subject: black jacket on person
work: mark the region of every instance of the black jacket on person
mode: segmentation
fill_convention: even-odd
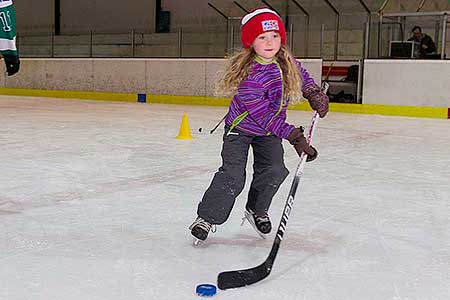
[[[422,37],[420,41],[418,41],[413,37],[407,40],[410,41],[415,41],[420,43],[419,48],[416,54],[417,59],[418,58],[423,58],[427,56],[425,55],[432,53],[436,51],[436,47],[434,42],[430,36],[424,33],[422,33]]]

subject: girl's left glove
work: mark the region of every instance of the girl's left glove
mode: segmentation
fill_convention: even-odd
[[[329,108],[329,98],[326,94],[322,92],[321,88],[315,84],[312,84],[305,86],[302,91],[303,95],[308,101],[312,109],[318,112],[321,118],[325,117],[328,112]]]

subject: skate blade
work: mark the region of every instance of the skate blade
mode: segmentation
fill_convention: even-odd
[[[255,223],[254,223],[252,215],[246,211],[244,211],[244,218],[242,220],[241,226],[243,226],[245,222],[245,220],[247,220],[256,232],[262,239],[266,239],[267,235],[264,234],[260,232],[257,228]]]
[[[194,237],[193,240],[193,246],[196,247],[201,247],[206,245],[206,242],[202,240],[198,239]]]

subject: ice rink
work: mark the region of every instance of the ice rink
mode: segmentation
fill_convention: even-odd
[[[141,300],[160,299],[199,300],[194,288],[200,283],[216,283],[217,274],[221,271],[253,267],[265,260],[270,250],[274,235],[262,241],[247,223],[240,226],[252,169],[250,158],[246,188],[238,198],[230,219],[213,233],[204,247],[193,247],[188,227],[195,217],[197,204],[220,164],[222,126],[213,135],[208,132],[225,115],[226,107],[206,107],[70,100],[43,98],[0,96],[0,300]],[[313,143],[319,151],[319,160],[306,165],[284,239],[272,272],[267,279],[248,287],[218,292],[212,299],[309,300],[450,300],[450,120],[330,113],[327,118],[320,120]],[[277,227],[298,160],[294,150],[285,142],[286,164],[291,173],[275,197],[270,212],[273,223]],[[176,140],[183,112],[188,114],[193,140]],[[288,111],[289,122],[309,126],[312,112]]]

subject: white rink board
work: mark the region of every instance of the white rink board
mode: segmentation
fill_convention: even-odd
[[[363,104],[380,104],[389,105],[412,106],[445,107],[450,107],[450,60],[365,60],[364,70],[363,99]]]
[[[21,63],[21,71],[12,77],[0,78],[1,87],[10,88],[16,88],[54,90],[66,90],[123,93],[163,94],[168,95],[207,96],[213,96],[216,82],[220,75],[224,70],[227,61],[223,59],[105,59],[101,58],[89,59],[78,58],[72,59],[56,59],[22,58]],[[322,59],[306,59],[301,61],[319,85],[321,81]]]

